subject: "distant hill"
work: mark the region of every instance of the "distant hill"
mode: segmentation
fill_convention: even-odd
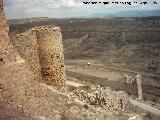
[[[143,17],[156,16],[160,16],[160,10],[151,10],[153,11],[145,10],[136,10],[132,11],[125,11],[114,13],[102,13],[94,14],[87,17]]]
[[[160,16],[156,17],[118,17],[110,19],[106,18],[99,18],[77,19],[73,18],[65,19],[47,19],[40,21],[39,20],[37,25],[33,22],[19,24],[24,21],[18,20],[13,23],[9,24],[10,26],[10,33],[22,32],[30,28],[41,25],[53,25],[61,27],[62,32],[63,36],[64,51],[65,55],[65,59],[96,59],[100,60],[105,63],[113,66],[120,67],[124,68],[125,67],[133,70],[155,74],[160,75],[160,38]]]

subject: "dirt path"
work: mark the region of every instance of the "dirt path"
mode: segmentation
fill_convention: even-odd
[[[160,110],[151,106],[145,104],[132,99],[130,99],[130,103],[131,103],[136,106],[141,108],[152,113],[156,115],[160,115]]]
[[[139,74],[152,77],[159,77],[160,79],[160,76],[146,73],[138,72],[130,70],[123,69],[115,67],[107,66],[104,67],[116,70],[119,70],[123,72],[127,72],[137,74]]]
[[[80,67],[75,67],[71,68],[67,67],[70,68],[66,70],[69,71],[78,73],[92,76],[106,79],[110,81],[119,81],[123,79],[122,75],[118,73],[105,70],[97,70],[94,68],[90,67],[86,68]]]
[[[83,84],[75,83],[77,82],[66,81],[66,84],[72,86],[76,87],[85,86]]]
[[[109,69],[122,72],[129,73],[140,74],[144,76],[152,77],[156,77],[160,78],[160,76],[158,75],[151,74],[142,72],[139,72],[132,70],[125,69],[111,66],[107,65],[105,65],[102,63],[98,61],[94,60],[70,60],[65,63],[73,66],[86,66],[88,62],[91,63],[92,67],[96,67],[100,68]]]

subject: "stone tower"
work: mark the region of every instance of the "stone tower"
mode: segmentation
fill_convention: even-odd
[[[59,27],[53,27],[50,26],[46,27],[39,27],[35,28],[35,32],[36,32],[38,46],[39,56],[41,68],[41,73],[44,80],[49,84],[55,85],[58,86],[65,86],[66,76],[65,77],[64,59],[63,51],[62,38],[61,31]]]
[[[140,74],[139,73],[136,77],[137,86],[138,90],[138,100],[142,100],[143,98],[142,84],[142,79]]]

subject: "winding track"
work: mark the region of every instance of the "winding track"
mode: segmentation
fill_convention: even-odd
[[[105,65],[94,65],[94,64],[93,62],[92,67],[94,67],[105,68],[106,70],[106,68],[114,70],[118,70],[118,71],[130,73],[139,74],[150,77],[155,77],[160,78],[160,76],[158,75],[151,74],[142,72],[138,72],[133,70],[129,70],[116,67]],[[86,66],[86,63],[78,63],[77,67],[78,66]],[[73,66],[68,68],[67,70],[70,69],[74,68],[75,66],[74,64]]]
[[[137,101],[132,99],[130,99],[130,103],[140,108],[150,112],[156,115],[160,116],[160,110],[156,108],[143,103]]]

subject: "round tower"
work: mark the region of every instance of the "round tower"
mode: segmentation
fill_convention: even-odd
[[[39,54],[40,61],[41,67],[41,73],[44,80],[49,84],[55,85],[58,86],[65,86],[66,77],[65,75],[64,60],[63,49],[62,40],[62,36],[60,28],[58,27],[44,26],[46,27],[39,27],[35,28],[37,38]]]

